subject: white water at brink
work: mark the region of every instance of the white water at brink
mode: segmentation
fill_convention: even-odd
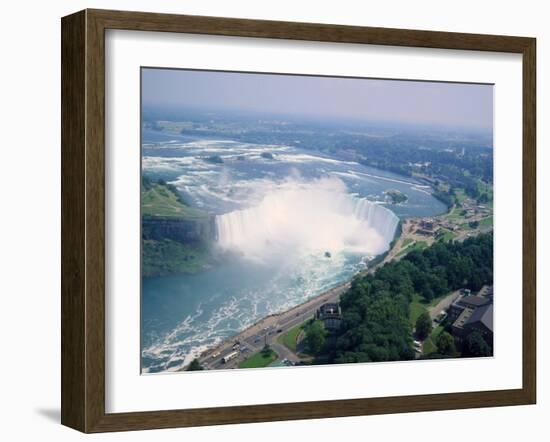
[[[385,252],[393,238],[399,221],[398,217],[389,209],[359,197],[349,194],[344,183],[337,178],[324,178],[307,182],[289,180],[275,185],[264,196],[258,205],[224,214],[216,217],[218,243],[223,249],[236,251],[251,259],[260,260],[278,256],[288,258],[328,252],[332,255],[340,253],[355,253],[372,256]]]

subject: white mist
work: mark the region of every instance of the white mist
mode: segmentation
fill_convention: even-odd
[[[341,180],[334,178],[325,178],[307,182],[290,180],[274,186],[256,206],[217,216],[216,220],[218,237],[218,243],[223,249],[236,251],[251,259],[264,260],[271,257],[284,256],[290,259],[306,254],[323,254],[328,251],[332,255],[346,252],[373,256],[385,252],[393,238],[399,219],[393,212],[382,206],[349,194],[345,185]]]

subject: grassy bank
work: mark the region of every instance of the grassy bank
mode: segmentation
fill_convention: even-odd
[[[161,180],[153,181],[144,176],[142,179],[141,194],[142,230],[142,276],[146,277],[159,276],[181,273],[195,273],[207,267],[211,258],[206,232],[210,222],[209,214],[199,209],[191,207],[185,203],[177,189]]]
[[[263,351],[256,353],[242,362],[237,366],[240,368],[262,368],[267,366],[276,360],[278,356],[276,352],[270,349],[269,352]]]
[[[292,328],[282,335],[277,338],[277,342],[285,346],[294,352],[296,352],[297,348],[297,341],[298,337],[304,328],[305,326],[305,322],[304,324],[300,324]]]
[[[414,327],[419,316],[423,314],[426,310],[426,304],[421,296],[414,293],[413,300],[410,305],[409,320],[413,328]]]
[[[414,250],[422,250],[428,246],[427,242],[422,240],[418,241],[415,241],[409,238],[408,237],[406,241],[411,240],[394,256],[399,257]],[[410,242],[414,241],[414,243]]]
[[[169,217],[173,217],[192,220],[207,218],[207,213],[201,210],[186,205],[179,195],[178,191],[172,186],[167,184],[153,183],[149,183],[146,185],[142,186],[142,197],[141,202],[142,216]]]

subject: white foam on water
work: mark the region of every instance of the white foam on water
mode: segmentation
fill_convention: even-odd
[[[278,160],[290,163],[316,162],[323,162],[333,164],[342,164],[355,165],[358,163],[347,161],[339,160],[331,158],[309,154],[301,153],[292,153],[288,154],[282,154],[277,157]]]
[[[271,191],[266,193],[258,205],[224,214],[216,217],[218,244],[224,249],[237,251],[252,259],[262,259],[275,255],[296,256],[318,251],[325,251],[333,254],[346,252],[373,255],[385,252],[393,238],[399,219],[393,212],[364,198],[358,198],[348,193],[345,184],[337,178],[322,178],[307,182],[289,180],[274,186]]]
[[[414,186],[417,184],[416,183],[409,181],[382,176],[361,172],[354,172],[358,175],[376,179],[376,180],[380,180],[397,183],[404,184],[406,184]]]
[[[352,274],[364,267],[364,263],[357,262],[350,264],[343,255],[332,256],[329,260],[322,252],[296,257],[288,257],[284,260],[270,260],[269,265],[269,278],[263,281],[258,287],[245,289],[226,299],[205,316],[201,305],[195,313],[186,317],[170,331],[153,339],[149,345],[142,350],[142,356],[152,361],[144,368],[143,373],[151,373],[178,370],[190,362],[205,349],[215,346],[225,339],[250,326],[260,318],[272,313],[284,311],[327,290],[340,280],[346,279]],[[249,265],[245,265],[253,271],[259,267]]]

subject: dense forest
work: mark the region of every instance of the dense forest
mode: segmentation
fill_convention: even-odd
[[[493,236],[491,232],[460,242],[438,242],[423,250],[412,251],[401,260],[388,263],[374,273],[354,279],[351,287],[341,298],[343,321],[331,358],[336,363],[405,360],[414,358],[414,352],[411,345],[412,339],[412,327],[409,321],[409,308],[415,292],[428,300],[463,287],[476,291],[486,284],[491,284],[493,279]]]

